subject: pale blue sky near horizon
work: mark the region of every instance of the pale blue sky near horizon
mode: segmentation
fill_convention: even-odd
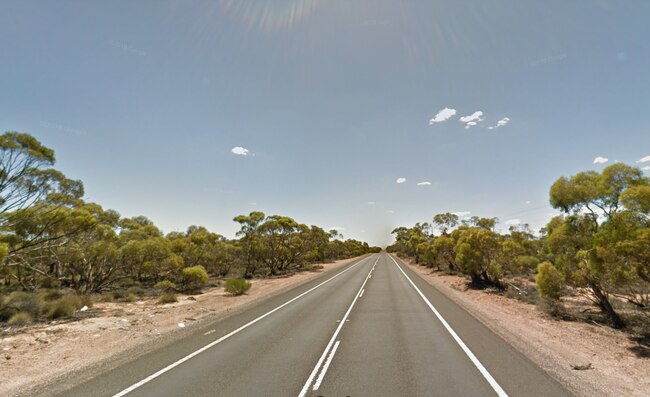
[[[463,1],[309,0],[113,1],[4,1],[0,3],[0,130],[29,132],[56,151],[58,167],[70,177],[83,180],[88,199],[127,216],[146,215],[167,232],[198,224],[232,238],[238,229],[232,217],[255,210],[291,216],[300,222],[341,229],[344,236],[379,245],[390,243],[392,228],[431,220],[435,213],[451,211],[499,217],[501,230],[518,221],[539,230],[554,212],[548,204],[548,188],[559,177],[590,169],[598,170],[617,161],[648,168],[650,161],[635,163],[650,154],[650,136],[647,117],[650,105],[650,1],[564,1],[526,2],[510,0]],[[445,108],[456,110],[452,117],[442,121]],[[459,120],[472,114],[475,126]],[[600,156],[608,162],[593,163]]]

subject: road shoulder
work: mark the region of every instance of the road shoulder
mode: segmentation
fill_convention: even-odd
[[[33,325],[9,334],[6,329],[0,337],[0,348],[3,352],[3,358],[0,364],[0,396],[23,396],[43,393],[54,394],[70,386],[81,383],[97,375],[175,341],[185,336],[187,332],[213,322],[222,320],[256,306],[272,298],[339,269],[362,258],[358,257],[324,264],[322,270],[300,272],[289,277],[253,280],[253,286],[247,295],[236,297],[229,296],[220,288],[207,289],[201,295],[181,297],[178,303],[159,305],[152,299],[129,303],[98,303],[92,308],[89,316],[80,320]]]
[[[646,377],[650,370],[650,360],[637,357],[630,350],[634,346],[622,332],[590,324],[554,320],[539,311],[535,306],[484,291],[466,290],[464,277],[431,272],[431,269],[415,265],[410,261],[402,259],[407,266],[424,280],[464,309],[578,396],[647,396],[650,389],[650,380]],[[580,371],[572,369],[572,365],[584,365],[592,363],[592,369]]]

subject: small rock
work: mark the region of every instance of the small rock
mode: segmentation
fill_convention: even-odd
[[[184,328],[186,327],[185,323],[181,322],[179,324],[178,322],[178,327],[180,328]]]
[[[592,369],[592,365],[593,364],[589,363],[585,365],[571,365],[571,367],[575,370],[585,370]]]
[[[80,312],[84,312],[88,310],[89,309],[87,305],[86,307],[85,304],[80,310]]]
[[[192,301],[196,301],[196,298],[195,298],[191,296],[186,299],[187,300]]]

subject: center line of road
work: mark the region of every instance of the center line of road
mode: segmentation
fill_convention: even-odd
[[[336,352],[341,341],[337,341],[334,346],[316,382],[315,382],[312,390],[318,390],[327,371]]]
[[[353,265],[306,291],[273,309],[249,322],[229,333],[182,358],[142,380],[136,383],[116,394],[112,397],[122,397],[174,368],[227,339],[254,324],[309,293],[334,279],[362,263],[366,261],[369,257],[362,259]]]
[[[438,311],[425,296],[421,291],[408,276],[395,260],[392,255],[389,255],[397,267],[429,307],[438,319],[446,329],[479,371],[488,382],[499,397],[508,397],[507,393],[500,386],[478,359],[451,327]]]
[[[374,264],[357,293],[347,311],[341,320],[340,323],[326,347],[324,351],[303,387],[298,397],[304,397],[308,391],[315,377],[333,345],[339,333],[346,321],[346,320],[370,277],[380,257],[378,256]]]

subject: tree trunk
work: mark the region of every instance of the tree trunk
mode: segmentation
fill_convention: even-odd
[[[609,300],[605,294],[600,287],[590,282],[590,286],[599,303],[600,306],[603,311],[609,318],[612,322],[614,328],[619,329],[623,328],[626,325],[622,319],[612,306]]]

